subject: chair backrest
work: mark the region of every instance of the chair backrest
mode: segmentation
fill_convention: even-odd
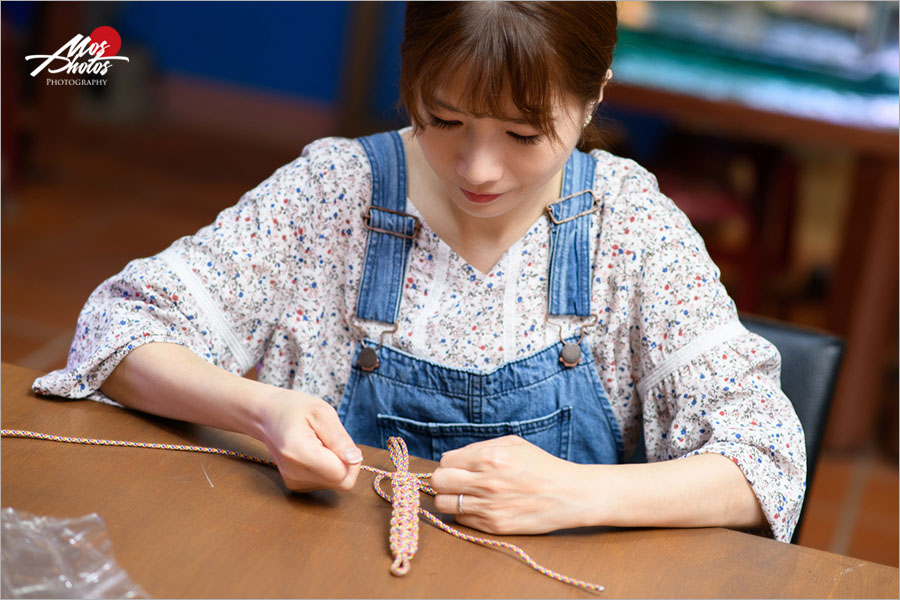
[[[749,315],[741,315],[740,320],[748,330],[762,336],[776,346],[782,357],[782,368],[781,381],[783,390],[792,403],[804,430],[807,455],[807,493],[803,500],[805,507],[816,466],[837,377],[843,357],[844,344],[841,339],[825,333],[781,322]],[[646,456],[642,435],[638,446],[629,462],[645,462]],[[797,541],[803,517],[802,512],[791,542]]]

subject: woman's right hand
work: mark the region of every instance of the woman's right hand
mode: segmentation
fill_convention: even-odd
[[[264,442],[273,456],[287,487],[297,492],[324,488],[348,490],[355,484],[363,456],[342,425],[335,410],[323,400],[302,392],[276,387],[230,373],[207,362],[186,347],[169,343],[149,343],[132,350],[119,364],[103,384],[102,391],[123,404],[135,409],[169,418],[216,427],[249,435]]]
[[[287,487],[295,491],[309,491],[319,489],[331,489],[350,490],[356,482],[362,461],[362,454],[342,425],[334,408],[319,398],[299,391],[273,388],[266,403],[267,408],[261,422],[262,440],[270,450]]]

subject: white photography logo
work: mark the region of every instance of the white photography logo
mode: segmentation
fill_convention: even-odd
[[[89,36],[77,34],[51,55],[45,54],[26,55],[25,61],[44,59],[42,63],[29,74],[34,78],[45,69],[48,74],[85,75],[106,75],[115,60],[129,62],[129,57],[117,55],[121,47],[121,38],[113,27],[104,26],[96,28]],[[106,79],[55,79],[47,78],[47,83],[53,85],[106,85]]]

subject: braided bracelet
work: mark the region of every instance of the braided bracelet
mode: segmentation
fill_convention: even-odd
[[[389,538],[390,549],[394,560],[390,568],[392,575],[401,576],[407,573],[418,546],[418,516],[420,515],[436,527],[457,538],[480,545],[508,550],[536,571],[555,580],[592,592],[600,592],[604,590],[603,586],[569,577],[546,568],[536,562],[522,549],[511,543],[468,535],[450,526],[434,515],[420,506],[420,490],[434,496],[435,492],[425,481],[431,473],[409,473],[409,458],[407,446],[401,437],[391,437],[388,441],[390,456],[395,468],[393,473],[365,465],[361,469],[375,474],[373,486],[377,494],[392,504],[391,524]],[[1,429],[0,436],[14,438],[26,438],[76,444],[130,447],[219,454],[273,467],[277,465],[272,461],[230,450],[209,447],[137,442],[61,436],[23,430]],[[380,486],[385,476],[391,479],[393,496],[388,496]]]

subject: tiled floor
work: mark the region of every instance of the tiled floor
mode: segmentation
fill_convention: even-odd
[[[158,252],[179,236],[190,234],[213,220],[219,210],[236,202],[240,195],[297,154],[301,148],[266,147],[156,127],[151,130],[78,129],[72,137],[59,141],[57,154],[42,157],[14,191],[4,184],[2,202],[2,360],[44,370],[63,367],[79,309],[97,283],[120,270],[130,259]],[[873,449],[850,455],[823,450],[807,506],[800,544],[898,567],[898,471],[896,457],[888,457]]]
[[[805,512],[799,544],[894,566],[898,566],[898,484],[897,463],[874,450],[848,455],[825,450],[821,456]]]

